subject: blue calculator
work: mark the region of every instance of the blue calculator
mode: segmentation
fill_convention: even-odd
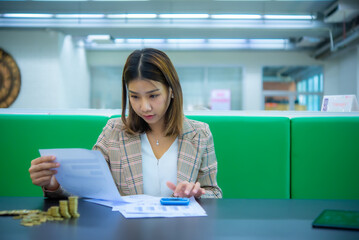
[[[161,200],[160,201],[162,205],[188,205],[189,203],[189,199],[187,198],[183,198],[172,197],[168,198],[161,198]]]

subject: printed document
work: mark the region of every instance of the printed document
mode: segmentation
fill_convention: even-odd
[[[112,211],[118,211],[126,218],[142,218],[165,217],[190,217],[207,216],[205,211],[197,202],[194,197],[190,198],[190,202],[188,206],[174,205],[161,205],[160,201],[161,197],[156,197],[145,195],[132,195],[130,196],[124,196],[123,198],[128,203],[116,203],[112,202],[93,199],[88,199],[84,200],[87,201],[110,207],[112,207]]]
[[[39,149],[41,156],[53,155],[57,157],[55,161],[60,163],[60,167],[57,170],[56,179],[62,187],[72,194],[81,197],[100,199],[115,201],[124,201],[118,191],[106,161],[100,151],[74,148],[70,148],[66,149]]]
[[[205,211],[196,201],[192,196],[189,205],[185,206],[181,206],[161,205],[160,201],[161,197],[155,197],[147,195],[141,195],[121,196],[116,186],[106,161],[100,151],[75,148],[68,148],[66,149],[39,149],[41,156],[46,156],[51,155],[56,156],[56,162],[60,162],[60,166],[57,170],[56,179],[62,187],[72,194],[80,197],[89,198],[84,200],[86,201],[106,206],[111,207],[113,211],[118,211],[126,218],[139,218],[162,217],[184,217],[207,216]]]

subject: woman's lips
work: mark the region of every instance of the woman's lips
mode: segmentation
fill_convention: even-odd
[[[143,116],[146,120],[150,120],[155,116],[153,115],[143,115]]]

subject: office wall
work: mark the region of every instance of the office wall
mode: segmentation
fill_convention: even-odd
[[[71,38],[60,33],[51,31],[15,30],[6,30],[2,29],[0,32],[0,47],[13,56],[19,67],[21,72],[21,87],[19,96],[11,106],[13,108],[53,108],[57,109],[64,108],[85,108],[89,107],[89,89],[90,85],[86,59],[86,53],[84,49],[80,49],[75,47]]]
[[[15,59],[20,67],[22,78],[22,85],[19,97],[13,104],[11,108],[52,108],[56,109],[67,108],[88,108],[90,104],[90,83],[89,66],[122,66],[131,51],[86,51],[75,46],[73,40],[69,37],[57,32],[36,30],[14,30],[0,29],[0,47],[11,54]],[[242,105],[244,110],[263,110],[262,93],[262,66],[292,65],[322,65],[324,69],[324,94],[354,94],[359,95],[359,50],[355,47],[324,61],[314,60],[307,52],[255,51],[166,51],[175,65],[232,65],[242,66],[243,70],[243,77],[242,82],[243,94]]]
[[[261,51],[166,51],[169,56],[175,65],[237,65],[243,67],[243,77],[242,81],[243,93],[243,110],[259,110],[263,109],[262,94],[262,67],[265,66],[292,65],[324,65],[323,61],[318,61],[308,56],[308,53],[302,52]],[[104,51],[89,51],[87,55],[88,59],[88,64],[91,66],[97,65],[99,66],[104,65],[119,66],[123,65],[130,51],[118,51],[114,52]]]
[[[356,94],[358,97],[359,95],[359,50],[358,52],[359,47],[351,47],[337,54],[333,54],[331,58],[327,59],[326,62],[324,72],[324,94],[329,95]]]

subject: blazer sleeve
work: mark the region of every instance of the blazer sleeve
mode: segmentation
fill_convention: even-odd
[[[222,198],[222,191],[217,183],[217,161],[215,153],[213,138],[212,134],[207,123],[205,131],[207,134],[208,140],[205,147],[202,157],[202,159],[197,181],[200,182],[202,188],[204,188],[206,192],[201,198]]]

